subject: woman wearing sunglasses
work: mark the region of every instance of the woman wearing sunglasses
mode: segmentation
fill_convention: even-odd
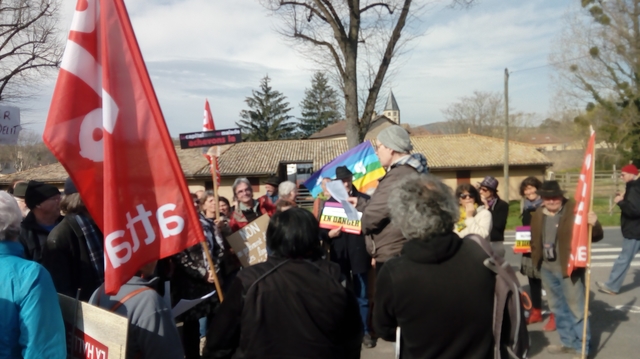
[[[492,216],[490,211],[486,209],[481,200],[478,190],[470,184],[462,184],[457,187],[455,195],[459,202],[460,210],[460,218],[455,226],[454,231],[462,238],[470,234],[476,234],[488,240],[491,231],[492,223]]]

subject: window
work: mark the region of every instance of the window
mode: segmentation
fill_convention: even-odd
[[[313,173],[313,163],[280,163],[280,178],[285,178],[290,181],[296,183],[298,187],[303,184]]]

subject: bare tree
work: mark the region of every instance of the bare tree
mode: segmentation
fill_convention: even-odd
[[[446,120],[445,132],[453,134],[470,132],[476,134],[495,137],[504,137],[504,99],[502,93],[492,92],[474,91],[473,95],[459,98],[457,102],[450,104],[447,108],[442,110],[442,112]],[[509,121],[510,135],[517,136],[519,132],[531,126],[538,115],[534,114],[514,111],[510,109]]]
[[[57,162],[57,160],[42,141],[41,136],[35,132],[27,130],[22,130],[19,135],[18,141],[18,145],[0,145],[0,172],[6,167],[13,167],[17,173],[29,169]]]
[[[369,128],[379,93],[392,62],[411,35],[406,33],[405,28],[412,15],[417,13],[424,5],[419,2],[415,6],[411,0],[389,0],[385,1],[367,0],[260,0],[264,6],[282,19],[281,34],[296,43],[301,51],[309,55],[326,70],[331,68],[338,78],[344,95],[347,139],[350,147],[358,145],[364,138]],[[456,0],[451,3],[468,6],[473,0]],[[364,86],[359,93],[359,77],[363,80]],[[363,111],[359,110],[360,102],[363,103]]]
[[[59,0],[0,0],[0,101],[10,101],[27,97],[31,88],[39,82],[47,71],[58,67],[63,53],[63,43],[58,36],[57,26],[58,22]]]

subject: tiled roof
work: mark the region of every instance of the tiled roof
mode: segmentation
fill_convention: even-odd
[[[424,154],[428,158],[429,167],[435,169],[458,168],[470,168],[500,166],[504,165],[504,140],[496,138],[472,134],[453,134],[449,135],[438,135],[416,136],[412,137],[412,142],[414,146],[414,151]],[[544,165],[548,166],[552,164],[548,158],[531,145],[518,142],[509,141],[509,165]]]
[[[345,135],[346,131],[346,120],[342,120],[330,125],[319,131],[313,134],[308,138],[312,139],[317,139],[336,136]]]
[[[334,140],[306,140],[251,142],[237,143],[221,150],[220,169],[223,176],[271,175],[277,173],[280,163],[312,162],[315,171],[349,149],[345,139]],[[412,136],[414,151],[426,155],[431,169],[470,168],[502,166],[504,143],[501,139],[471,134],[455,134],[453,135],[436,135]],[[15,178],[40,180],[50,182],[63,182],[68,175],[61,164],[57,163],[13,174],[0,178],[0,183],[8,184]],[[510,141],[509,159],[510,165],[533,165],[548,166],[552,164],[546,156],[535,149],[533,145]],[[186,178],[209,176],[208,162],[202,155],[202,149],[183,149],[175,148]]]

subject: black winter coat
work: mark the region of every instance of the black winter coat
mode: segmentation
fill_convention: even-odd
[[[617,203],[621,210],[621,229],[624,238],[640,240],[640,178],[627,183],[623,200]]]
[[[376,333],[384,340],[395,341],[397,327],[401,327],[401,358],[442,359],[493,359],[493,310],[495,275],[482,264],[488,256],[480,246],[471,240],[459,238],[457,234],[451,233],[424,240],[410,240],[404,245],[401,256],[385,262],[377,277],[373,323]]]
[[[329,230],[321,229],[322,238],[330,244],[330,259],[339,265],[343,274],[346,275],[351,272],[354,274],[360,274],[367,273],[371,266],[371,257],[367,251],[364,235],[359,235],[341,232],[341,235],[335,238],[329,238],[328,234]],[[363,200],[358,203],[371,199],[368,195],[358,192],[354,187],[350,196]],[[331,198],[324,203],[331,202],[337,203],[335,199]]]
[[[25,251],[25,259],[32,260],[40,263],[42,260],[42,247],[40,242],[45,243],[50,231],[43,228],[37,223],[33,211],[30,211],[21,223],[21,227],[19,236],[19,240],[23,246]],[[64,217],[61,215],[55,223],[60,223]]]
[[[500,241],[504,241],[504,232],[506,227],[509,211],[509,207],[508,203],[502,200],[498,197],[496,197],[496,201],[492,206],[488,208],[492,215],[492,227],[490,235],[490,242]]]
[[[266,262],[254,265],[239,272],[209,327],[204,358],[316,358],[321,359],[360,358],[362,327],[357,303],[353,293],[341,286],[338,280],[340,273],[337,265],[323,260],[313,261],[269,257]]]
[[[79,300],[88,301],[95,290],[102,284],[103,280],[97,272],[91,260],[86,238],[76,219],[76,214],[68,214],[49,234],[42,257],[42,264],[51,274],[57,292],[75,298],[77,289],[81,290]],[[97,235],[104,238],[98,227],[94,224]]]

